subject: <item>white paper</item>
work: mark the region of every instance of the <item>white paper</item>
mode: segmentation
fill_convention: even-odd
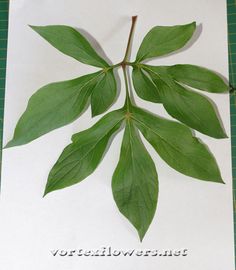
[[[225,185],[201,181],[185,176],[170,168],[145,141],[146,146],[156,164],[159,178],[160,189],[157,210],[153,221],[142,243],[140,243],[136,231],[119,212],[112,197],[111,186],[112,175],[118,161],[123,131],[117,135],[105,157],[95,172],[79,184],[50,194],[43,199],[42,196],[49,171],[63,149],[70,141],[71,135],[89,127],[101,117],[92,118],[89,109],[77,121],[65,127],[56,130],[24,146],[3,150],[2,183],[0,210],[0,261],[1,269],[8,270],[66,270],[117,269],[182,270],[234,270],[232,182],[231,167],[231,139],[218,140],[196,133],[201,140],[208,145],[215,156],[221,170]],[[4,144],[11,139],[18,119],[25,109],[29,98],[36,90],[47,83],[70,79],[97,70],[60,53],[27,26],[28,24],[37,25],[60,24],[70,25],[86,31],[86,35],[101,55],[105,54],[115,64],[123,58],[131,22],[131,15],[139,15],[135,31],[131,57],[133,59],[144,36],[153,26],[183,24],[196,21],[198,28],[191,44],[177,54],[159,58],[151,63],[158,65],[185,63],[200,65],[214,70],[228,77],[226,0],[179,0],[175,1],[153,0],[146,1],[136,0],[102,0],[98,1],[90,0],[12,0],[10,6],[10,15],[7,72],[7,81],[4,126]],[[52,250],[96,250],[104,247],[120,250],[134,249],[139,250],[187,250],[187,256],[68,256],[52,255]],[[217,106],[226,131],[230,138],[229,95],[207,94]],[[143,101],[135,96],[137,104],[160,115],[170,118],[161,106]],[[119,70],[121,81],[121,92],[118,100],[111,110],[122,107],[124,99],[124,87],[122,75]]]

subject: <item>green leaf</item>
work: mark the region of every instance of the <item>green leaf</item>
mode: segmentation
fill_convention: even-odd
[[[214,157],[209,151],[206,146],[193,136],[189,128],[182,124],[155,116],[139,108],[135,107],[132,110],[132,118],[136,121],[136,125],[150,144],[151,144],[164,161],[170,166],[176,170],[186,175],[203,180],[215,182],[223,183],[220,172]]]
[[[141,141],[136,129],[131,121],[127,119],[127,122],[123,139],[119,161],[113,176],[112,185],[113,196],[120,211],[133,225],[137,229],[141,242],[149,227],[154,215],[156,209],[158,193],[158,180],[155,166],[150,156]]]
[[[193,65],[189,65],[179,64],[178,65],[170,66],[167,70],[170,75],[177,81],[184,84],[194,88],[209,92],[215,93],[219,93],[228,91],[230,89],[229,88],[225,83],[221,77],[212,71],[209,70],[205,68]]]
[[[114,134],[120,127],[124,118],[124,110],[117,110],[109,113],[99,120],[95,125],[88,129],[84,131],[78,133],[72,136],[72,143],[65,148],[56,163],[49,174],[44,196],[45,195],[50,192],[70,186],[80,182],[92,173],[97,167],[103,157],[108,144],[110,140]]]
[[[144,38],[139,49],[137,55],[136,62],[144,61],[143,60],[168,54],[181,48],[190,40],[196,28],[196,24],[197,23],[193,22],[185,25],[167,26],[157,26],[151,29]]]
[[[159,67],[148,66],[147,69],[148,69],[153,80],[157,86],[163,104],[167,112],[173,117],[192,128],[201,132],[202,133],[215,138],[225,138],[227,137],[223,129],[213,106],[209,100],[205,97],[195,92],[185,88],[171,79],[169,76],[161,72]]]
[[[97,73],[90,74],[71,80],[53,83],[47,85],[38,90],[35,94],[33,94],[29,100],[26,110],[20,118],[16,126],[13,138],[5,147],[10,147],[25,144],[55,129],[70,123],[78,117],[84,109],[87,103],[92,91],[102,74],[101,72],[95,72]]]
[[[152,81],[150,77],[149,78],[142,69],[137,67],[135,67],[133,68],[132,77],[134,88],[138,96],[143,99],[149,101],[153,102],[157,102],[157,103],[161,102],[160,97],[158,93],[158,90],[156,86]]]
[[[63,53],[74,58],[79,61],[83,63],[98,67],[104,68],[109,66],[107,62],[97,54],[85,37],[79,32],[73,28],[68,26],[62,25],[51,25],[47,26],[29,26],[46,40],[53,46]]]
[[[111,71],[106,72],[104,77],[101,79],[93,90],[91,97],[91,102],[92,116],[95,116],[100,114],[104,112],[111,106],[114,101],[116,97],[117,92],[116,81],[113,72],[113,70],[109,70]]]

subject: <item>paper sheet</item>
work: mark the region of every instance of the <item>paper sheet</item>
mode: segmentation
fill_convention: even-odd
[[[92,119],[89,108],[80,118],[73,123],[50,133],[24,146],[3,150],[2,183],[0,210],[0,265],[3,270],[55,270],[101,269],[126,270],[134,269],[185,270],[234,270],[231,156],[230,139],[218,140],[196,133],[199,138],[209,146],[219,165],[226,185],[204,182],[182,175],[169,167],[145,141],[145,145],[155,162],[159,177],[160,189],[157,210],[153,221],[142,243],[140,243],[135,230],[119,212],[113,200],[111,189],[111,177],[118,161],[121,141],[123,132],[118,134],[102,162],[94,173],[81,183],[60,191],[54,192],[42,199],[43,193],[49,171],[63,149],[70,141],[71,135],[89,127],[101,117]],[[144,36],[153,26],[183,24],[196,21],[198,28],[192,42],[186,48],[171,56],[158,58],[150,63],[158,65],[185,63],[200,65],[219,72],[227,78],[228,72],[226,0],[179,0],[175,1],[153,0],[146,1],[136,0],[102,0],[98,1],[90,0],[12,0],[10,6],[9,41],[8,45],[7,80],[4,125],[4,144],[11,139],[17,120],[25,109],[29,98],[40,87],[51,82],[70,79],[97,70],[60,53],[26,25],[66,24],[81,29],[86,36],[102,56],[106,55],[113,63],[119,62],[123,57],[127,41],[132,15],[138,15],[131,55],[133,59]],[[217,106],[226,131],[230,138],[229,95],[207,94]],[[143,101],[135,96],[137,104],[165,117],[170,118],[161,106]],[[180,256],[151,256],[146,250],[165,252],[169,250],[181,252]],[[77,256],[82,250],[99,251],[107,256]],[[121,107],[124,100],[124,86],[121,78],[121,94],[112,109]],[[135,250],[133,255],[121,255],[128,250]],[[108,256],[114,249],[117,256]],[[136,255],[139,250],[144,252],[142,256]]]

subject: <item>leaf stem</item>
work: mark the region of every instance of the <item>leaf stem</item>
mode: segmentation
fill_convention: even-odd
[[[104,69],[106,71],[119,67],[122,67],[125,83],[126,92],[126,96],[124,108],[125,106],[127,110],[127,116],[129,119],[129,115],[131,102],[129,94],[129,88],[127,70],[127,66],[134,66],[137,64],[134,62],[130,62],[128,61],[132,38],[136,21],[137,20],[137,16],[132,16],[132,23],[129,35],[126,49],[125,54],[123,61],[120,62],[109,67]]]
[[[125,82],[126,93],[125,106],[127,110],[127,112],[130,112],[130,108],[131,102],[129,95],[129,89],[128,84],[127,71],[125,66],[122,66],[123,73]]]
[[[126,95],[125,106],[127,110],[127,116],[129,117],[130,108],[131,102],[129,94],[129,89],[128,82],[127,71],[126,69],[127,65],[132,65],[133,63],[127,61],[129,57],[129,53],[130,51],[132,38],[134,30],[134,28],[137,18],[137,16],[132,16],[132,23],[130,31],[127,45],[124,58],[122,62],[120,64],[122,68],[125,82],[126,91]]]
[[[128,59],[130,49],[131,45],[132,38],[135,25],[137,18],[137,16],[132,16],[132,23],[130,31],[127,45],[125,55],[123,61],[124,64]]]
[[[119,62],[119,63],[113,65],[109,68],[113,68],[120,67],[121,66],[123,62]]]
[[[107,71],[118,67],[122,67],[123,65],[130,66],[137,66],[137,63],[135,62],[131,62],[125,61],[127,62],[121,61],[123,62],[120,62],[116,64],[110,66],[110,67],[102,69]]]

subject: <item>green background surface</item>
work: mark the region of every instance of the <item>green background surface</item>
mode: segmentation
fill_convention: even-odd
[[[4,104],[5,84],[6,64],[7,43],[7,37],[8,17],[8,1],[6,1],[0,0],[0,146],[2,146],[2,137],[3,131],[2,133],[3,124]],[[0,162],[1,160],[1,150],[0,152]]]
[[[4,110],[5,79],[6,69],[7,40],[8,26],[8,1],[0,0],[0,148],[2,145],[2,134]],[[228,24],[228,34],[229,56],[229,80],[231,85],[235,88],[236,86],[236,0],[227,0]],[[232,159],[233,181],[233,188],[234,218],[234,222],[235,244],[236,242],[236,185],[236,89],[231,95],[230,100],[231,122],[231,128],[232,150]],[[1,156],[0,160],[1,162]],[[236,254],[236,248],[235,251]],[[1,155],[1,150],[0,154]]]
[[[228,24],[228,39],[229,61],[229,81],[231,85],[235,88],[236,86],[236,0],[228,0],[227,2]],[[236,89],[235,89],[230,98],[231,125],[231,133],[232,155],[232,159],[233,181],[233,194],[234,214],[234,234],[235,252],[236,255],[236,199],[236,144]],[[236,262],[236,256],[235,258],[235,264]]]

